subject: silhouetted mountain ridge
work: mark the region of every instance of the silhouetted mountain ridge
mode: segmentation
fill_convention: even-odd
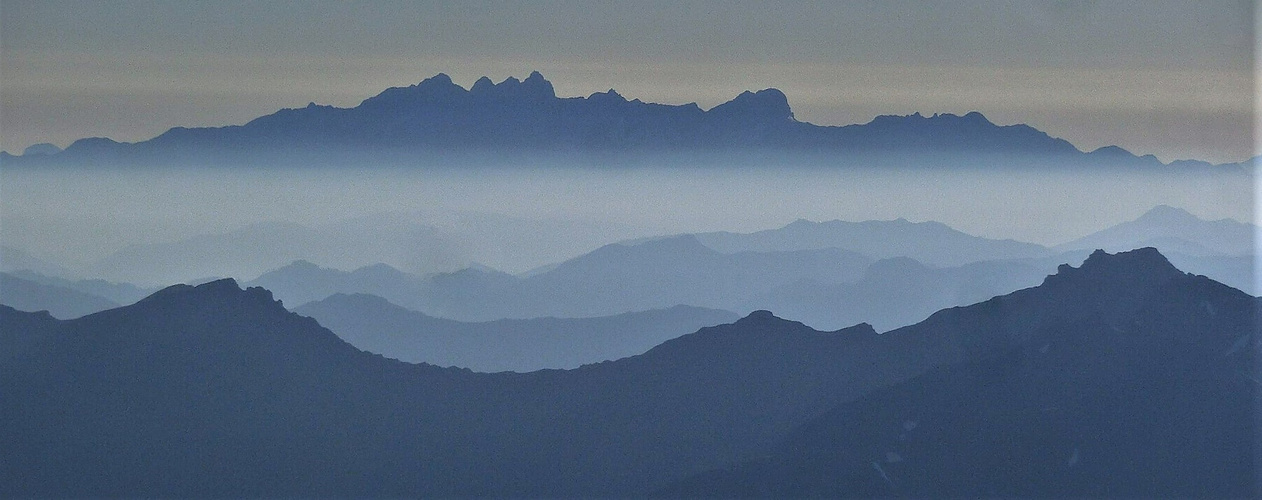
[[[756,459],[698,475],[659,492],[668,497],[1183,497],[1255,497],[1258,493],[1259,397],[1259,300],[1210,280],[1180,272],[1152,248],[1112,255],[1097,250],[1080,267],[1064,266],[1039,286],[966,307],[941,311],[925,322],[881,336],[906,336],[928,331],[957,338],[956,345],[968,353],[962,363],[950,363],[843,404],[797,428],[775,451]]]
[[[773,88],[745,92],[706,111],[693,103],[681,105],[656,104],[626,99],[612,90],[583,97],[556,97],[552,84],[536,71],[523,81],[511,77],[497,84],[482,76],[467,90],[442,73],[411,86],[389,88],[351,108],[314,105],[278,111],[240,125],[206,128],[174,128],[145,142],[121,143],[103,138],[80,139],[59,153],[5,158],[4,165],[74,163],[240,163],[265,161],[325,164],[429,160],[542,158],[635,158],[718,153],[724,161],[736,161],[757,150],[782,159],[800,155],[830,164],[877,161],[884,157],[934,162],[956,157],[1015,165],[1025,162],[1056,165],[1155,167],[1163,164],[1149,155],[1139,157],[1114,146],[1084,153],[1071,144],[1024,124],[997,126],[975,110],[964,115],[944,114],[881,115],[864,124],[824,127],[796,120],[785,93]],[[1181,162],[1182,167],[1208,163]]]
[[[1257,299],[1205,278],[1180,273],[1154,250],[1094,255],[1077,268],[1066,266],[1042,285],[972,305],[940,311],[921,323],[878,335],[868,325],[822,333],[763,311],[669,341],[641,355],[577,368],[520,374],[486,374],[402,363],[356,350],[311,319],[288,312],[263,288],[240,289],[230,280],[165,289],[136,304],[66,321],[0,306],[0,385],[6,389],[0,432],[7,454],[0,494],[7,496],[513,496],[552,497],[640,496],[701,472],[759,459],[778,481],[763,489],[742,487],[764,483],[718,474],[703,483],[682,483],[679,495],[721,494],[796,496],[818,490],[831,495],[1075,495],[1182,496],[1199,491],[1215,496],[1253,496],[1255,428]],[[1071,456],[1077,445],[1087,476],[1063,475]],[[1059,405],[1068,413],[1043,412],[1045,402]]]

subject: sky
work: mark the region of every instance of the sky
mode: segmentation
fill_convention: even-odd
[[[1087,150],[1111,144],[1167,160],[1193,158],[1216,162],[1241,161],[1254,155],[1254,6],[1252,1],[993,1],[707,2],[628,1],[438,2],[342,1],[264,2],[38,1],[0,0],[0,148],[17,154],[33,143],[50,142],[62,147],[79,138],[99,135],[129,142],[150,138],[174,126],[216,126],[239,124],[282,108],[314,103],[349,107],[389,87],[410,85],[442,71],[467,88],[483,74],[497,81],[539,69],[563,96],[584,95],[613,88],[629,98],[668,103],[696,102],[707,109],[744,91],[773,87],[785,91],[798,119],[828,126],[865,122],[877,115],[979,111],[998,124],[1027,123]]]

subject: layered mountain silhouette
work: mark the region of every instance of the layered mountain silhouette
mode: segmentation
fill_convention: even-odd
[[[6,388],[0,435],[8,457],[0,468],[0,494],[7,496],[635,496],[658,490],[683,495],[728,494],[952,495],[1256,496],[1257,299],[1207,279],[1179,272],[1152,248],[1114,255],[1096,252],[1078,268],[1064,266],[1038,286],[969,306],[940,311],[921,323],[879,335],[867,324],[826,334],[760,311],[729,325],[705,328],[632,357],[570,370],[489,374],[403,363],[357,350],[311,319],[287,311],[262,288],[241,289],[231,280],[167,288],[135,304],[68,321],[0,306],[0,385]]]
[[[1009,240],[995,240],[968,235],[936,222],[915,223],[898,220],[857,222],[794,222],[782,228],[751,233],[702,233],[636,240],[606,246],[579,257],[515,276],[493,270],[475,269],[419,277],[384,265],[367,266],[347,273],[302,261],[271,271],[247,284],[267,288],[293,307],[337,293],[378,295],[397,305],[434,316],[467,321],[487,321],[506,318],[602,316],[685,304],[733,311],[776,310],[818,328],[830,329],[867,321],[882,331],[919,321],[938,309],[968,304],[1036,284],[1061,262],[1081,262],[1090,251],[1076,250],[1055,253],[1046,247]],[[1168,254],[1181,267],[1251,293],[1255,290],[1252,256]],[[1157,227],[1169,235],[1197,235],[1178,226]],[[886,257],[874,266],[868,254]]]
[[[1259,300],[1220,284],[1179,272],[1151,248],[1111,257],[1097,251],[1078,269],[1064,267],[1041,286],[965,308],[939,312],[926,322],[888,335],[906,335],[917,329],[957,332],[970,361],[943,367],[844,404],[802,426],[767,457],[691,478],[662,491],[665,496],[874,497],[1251,497],[1258,495],[1259,395]]]
[[[378,213],[311,225],[279,221],[258,222],[223,232],[201,234],[170,241],[130,245],[71,271],[62,271],[59,276],[81,275],[113,280],[165,285],[208,276],[229,276],[247,279],[303,259],[340,269],[351,269],[382,263],[413,273],[448,272],[479,264],[496,269],[524,270],[585,253],[613,241],[618,241],[639,233],[626,225],[563,219],[533,219],[486,213],[435,211],[427,213]],[[0,259],[0,266],[6,270],[35,269],[33,261],[20,255]]]
[[[857,279],[872,260],[849,250],[832,248],[776,252],[755,252],[721,253],[701,244],[694,236],[686,235],[671,238],[605,246],[532,275],[519,277],[500,272],[475,269],[417,277],[380,264],[349,272],[321,268],[308,262],[297,262],[265,274],[249,284],[267,287],[288,304],[295,306],[336,293],[366,293],[380,296],[400,306],[435,316],[464,321],[489,321],[502,318],[569,317],[593,317],[672,307],[681,304],[718,309],[734,307],[759,292],[809,277],[834,282]]]
[[[733,322],[739,317],[732,312],[684,306],[595,318],[543,318],[470,323],[436,318],[397,306],[380,297],[364,294],[337,294],[317,302],[308,303],[292,310],[302,315],[314,318],[355,347],[402,361],[467,368],[482,372],[518,371],[525,372],[548,368],[576,368],[582,365],[640,354],[661,343],[704,327]]]
[[[461,158],[515,160],[533,156],[625,157],[733,153],[722,161],[749,160],[748,152],[761,152],[775,156],[814,155],[830,164],[881,157],[942,159],[957,156],[1002,159],[1005,163],[1050,162],[1058,166],[1083,165],[1162,166],[1153,156],[1138,157],[1114,146],[1086,153],[1068,143],[1026,125],[997,126],[976,111],[966,114],[879,116],[867,124],[832,127],[796,121],[785,94],[775,88],[743,93],[706,111],[695,104],[670,105],[628,100],[613,90],[584,97],[557,97],[551,83],[536,71],[522,81],[511,77],[497,84],[484,77],[467,90],[442,73],[411,86],[390,88],[350,109],[317,105],[281,110],[240,125],[210,128],[174,128],[145,142],[121,143],[105,138],[80,139],[58,153],[0,157],[5,166],[52,164],[232,164],[285,163],[299,164],[355,162],[358,167],[367,163]],[[1187,165],[1208,165],[1198,162],[1180,162]]]

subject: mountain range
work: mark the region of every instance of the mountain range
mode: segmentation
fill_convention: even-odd
[[[970,235],[935,221],[913,222],[900,218],[890,221],[872,220],[860,222],[850,222],[838,220],[815,222],[800,219],[780,228],[747,233],[715,232],[696,234],[697,239],[708,247],[727,253],[746,251],[764,252],[829,248],[844,248],[877,259],[907,257],[932,266],[956,266],[979,261],[1049,256],[1049,250],[1042,246],[1008,239],[999,240]]]
[[[1084,153],[1068,142],[1023,124],[999,126],[978,113],[893,116],[878,116],[869,123],[844,126],[820,126],[796,120],[785,93],[773,88],[743,93],[706,111],[693,103],[681,105],[656,104],[627,99],[611,89],[584,97],[559,97],[543,75],[533,71],[524,81],[511,77],[497,84],[484,76],[466,90],[441,73],[411,86],[390,88],[348,109],[317,105],[281,110],[240,125],[203,128],[175,127],[151,139],[129,144],[98,137],[76,140],[63,151],[17,156],[0,154],[3,166],[75,164],[164,165],[182,164],[277,165],[408,163],[511,162],[564,158],[605,162],[638,157],[679,158],[693,164],[715,158],[721,165],[792,156],[825,163],[885,164],[990,159],[1013,165],[1159,167],[1164,164],[1150,155],[1137,156],[1113,145]],[[1209,166],[1202,162],[1182,161],[1179,166]]]
[[[1114,268],[1099,251],[1078,269],[1064,267],[1040,286],[966,308],[944,311],[909,329],[977,327],[972,348],[981,350],[964,363],[941,367],[839,406],[805,424],[764,457],[692,477],[658,493],[669,497],[1149,497],[1251,497],[1258,494],[1262,415],[1257,404],[1262,386],[1257,360],[1261,350],[1258,299],[1200,277],[1182,274],[1151,249],[1142,249],[1121,267]],[[1048,317],[1059,315],[1070,321],[1048,322]],[[1122,289],[1120,282],[1139,277]]]
[[[1230,220],[1206,221],[1175,207],[1158,206],[1138,218],[1053,248],[1008,240],[994,240],[968,235],[936,222],[880,221],[797,221],[781,228],[748,233],[702,233],[629,240],[559,263],[512,275],[481,266],[456,272],[416,275],[382,263],[341,271],[298,260],[260,275],[246,285],[266,287],[291,307],[341,294],[373,294],[408,309],[453,320],[482,321],[512,318],[604,316],[686,304],[743,312],[759,309],[774,309],[820,329],[833,329],[865,321],[882,331],[917,322],[938,309],[964,305],[1033,285],[1063,262],[1080,263],[1091,250],[1081,246],[1099,243],[1109,249],[1128,249],[1153,244],[1179,268],[1209,277],[1254,295],[1258,289],[1252,252],[1238,253],[1251,247],[1255,226]],[[311,229],[296,225],[262,225],[166,245],[138,247],[117,254],[111,261],[131,260],[131,267],[147,267],[145,276],[194,274],[180,265],[186,260],[204,265],[219,257],[254,253],[273,262],[290,254],[343,255],[337,249],[351,248],[363,241],[378,241],[374,248],[388,247],[389,237],[356,237],[390,233],[390,228],[429,228],[429,235],[456,242],[456,233],[410,222],[407,218],[374,217],[357,223],[373,227],[348,230],[350,222]],[[63,319],[137,301],[154,289],[101,280],[72,280],[23,269],[10,271],[11,276],[48,286],[40,294],[27,287],[0,287],[0,303],[26,310],[48,309]],[[509,249],[536,236],[565,233],[574,224],[562,224],[547,231],[525,224],[518,235],[488,246]],[[312,245],[267,244],[294,231]],[[0,261],[6,267],[34,262],[39,268],[67,272],[64,268],[30,259]],[[320,235],[339,235],[334,244],[320,251]],[[733,284],[723,291],[713,290],[715,282]],[[5,255],[23,255],[19,250],[7,249]],[[178,254],[164,258],[162,248]],[[204,267],[202,275],[220,268]],[[83,293],[95,297],[84,303]]]
[[[135,304],[67,321],[0,306],[0,386],[6,388],[0,437],[8,458],[0,466],[0,494],[10,496],[641,496],[653,491],[670,495],[935,495],[1081,496],[1256,495],[1258,364],[1257,299],[1202,277],[1181,273],[1152,248],[1112,255],[1096,251],[1080,267],[1062,266],[1038,286],[965,307],[942,310],[921,323],[878,335],[868,324],[826,333],[759,311],[731,324],[700,329],[633,357],[566,370],[489,374],[403,363],[357,350],[312,320],[287,311],[262,288],[239,289],[231,280],[166,288]]]

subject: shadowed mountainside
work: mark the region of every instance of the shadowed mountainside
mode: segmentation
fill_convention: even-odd
[[[262,288],[240,289],[230,280],[165,289],[138,303],[68,321],[0,307],[0,386],[7,387],[0,438],[10,458],[0,470],[0,494],[20,496],[194,496],[637,495],[667,486],[690,475],[765,456],[787,456],[775,446],[842,411],[864,432],[843,432],[842,455],[871,445],[886,457],[886,419],[870,415],[891,399],[931,413],[915,418],[921,430],[959,446],[912,448],[899,455],[949,453],[978,468],[962,479],[923,469],[939,482],[908,492],[972,492],[970,478],[1004,477],[1012,494],[1056,491],[1089,493],[1076,478],[1059,490],[1041,490],[1040,477],[1061,478],[1058,471],[1036,472],[1023,461],[999,461],[1011,448],[986,436],[1007,436],[1028,449],[1021,458],[1050,454],[1063,461],[1058,423],[1037,417],[1042,401],[1101,404],[1095,414],[1067,405],[1068,414],[1088,417],[1120,409],[1126,418],[1078,427],[1082,465],[1099,446],[1196,436],[1158,461],[1092,463],[1113,493],[1181,493],[1200,486],[1206,492],[1248,495],[1252,479],[1250,404],[1256,392],[1255,369],[1257,300],[1210,280],[1178,272],[1153,249],[1111,255],[1095,252],[1079,269],[1064,265],[1041,285],[966,307],[944,310],[918,324],[878,336],[867,324],[828,334],[759,311],[733,324],[707,328],[664,343],[641,355],[566,371],[488,374],[402,363],[356,350],[311,319],[288,312]],[[860,492],[887,494],[863,450],[856,461],[835,462]],[[986,382],[979,396],[926,382],[935,378]],[[928,372],[923,393],[900,385],[885,392],[870,392]],[[1000,365],[961,379],[940,374],[956,370],[973,373],[969,363]],[[993,425],[998,434],[953,432],[967,423]],[[726,476],[711,476],[703,485],[724,485]],[[935,409],[942,400],[957,405],[945,413]],[[1215,471],[1199,477],[1179,471]]]
[[[1260,407],[1258,299],[1201,277],[1181,274],[1153,249],[1132,251],[1121,267],[1097,251],[1080,269],[1064,268],[1039,286],[966,308],[940,312],[923,323],[887,335],[901,335],[919,329],[960,332],[971,354],[967,363],[939,368],[845,404],[803,425],[766,457],[696,476],[659,492],[662,496],[857,497],[995,496],[1008,497],[1251,497],[1257,495]],[[1049,314],[1063,317],[1062,321],[1046,322]]]

